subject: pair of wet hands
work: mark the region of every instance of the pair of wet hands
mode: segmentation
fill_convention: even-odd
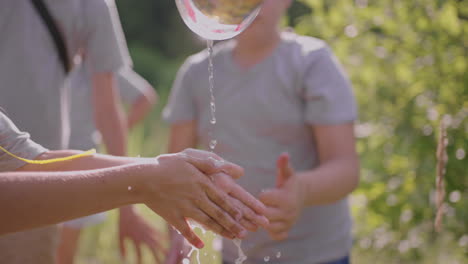
[[[289,162],[289,155],[283,152],[277,161],[277,177],[275,189],[262,191],[258,199],[253,196],[238,185],[235,182],[231,177],[223,173],[219,173],[209,176],[216,185],[229,195],[231,202],[235,204],[241,214],[234,219],[246,230],[253,232],[257,231],[259,227],[265,228],[269,233],[272,239],[277,240],[282,240],[287,238],[289,230],[297,220],[303,207],[303,195],[299,183]],[[237,238],[244,238],[248,232],[242,232],[237,234]]]

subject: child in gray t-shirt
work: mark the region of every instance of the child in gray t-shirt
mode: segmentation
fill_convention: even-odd
[[[215,152],[245,167],[246,176],[238,182],[254,195],[258,195],[268,208],[269,227],[249,235],[241,245],[248,258],[245,263],[262,263],[268,258],[275,263],[302,264],[321,263],[347,263],[352,241],[351,234],[351,219],[346,196],[357,186],[359,175],[359,165],[353,132],[353,122],[358,114],[350,84],[332,52],[323,41],[290,33],[281,33],[278,27],[281,16],[290,4],[289,0],[266,0],[258,17],[248,29],[235,40],[217,45],[214,50],[214,78],[217,122],[213,131],[218,142]],[[163,116],[172,124],[169,151],[174,152],[185,148],[200,145],[207,148],[210,141],[210,102],[208,78],[208,60],[206,51],[189,57],[179,72]],[[225,241],[223,248],[223,261],[233,264],[238,255],[237,249],[231,241]]]

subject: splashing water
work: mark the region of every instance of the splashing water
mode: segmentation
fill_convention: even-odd
[[[189,226],[190,224],[191,229],[195,230],[196,228],[200,229],[203,235],[207,234],[206,233],[206,229],[202,228],[204,227],[202,226],[196,222],[194,221],[189,221]]]
[[[184,264],[190,264],[190,260],[188,258],[184,258],[182,262]]]
[[[235,260],[235,264],[242,264],[247,258],[247,257],[243,251],[241,247],[241,242],[243,241],[237,238],[232,240],[235,245],[236,245],[238,249],[238,253],[239,257]]]
[[[270,257],[269,256],[265,256],[264,258],[264,262],[269,262],[270,261]]]
[[[192,245],[191,244],[191,249],[187,256],[190,258],[191,258],[193,253],[196,253],[196,258],[197,264],[201,264],[200,259],[200,250],[194,246]],[[206,229],[204,229],[201,225],[194,221],[189,221],[189,224],[192,230],[199,228],[204,236],[206,233]]]
[[[200,259],[200,250],[194,246],[192,245],[191,244],[191,249],[187,256],[190,258],[192,258],[192,254],[195,253],[196,253],[196,258],[197,264],[201,264]],[[189,263],[190,263],[190,261],[186,262]]]
[[[276,258],[280,258],[281,257],[281,253],[279,250],[276,255]]]

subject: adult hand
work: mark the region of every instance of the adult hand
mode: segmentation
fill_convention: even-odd
[[[119,239],[120,253],[124,259],[126,256],[125,239],[131,240],[134,245],[138,264],[142,264],[141,246],[145,245],[149,248],[153,255],[156,263],[162,263],[160,251],[165,256],[167,255],[167,251],[161,243],[168,239],[159,232],[145,220],[142,216],[138,214],[133,206],[127,206],[120,209],[119,224]]]
[[[277,240],[283,240],[287,238],[290,229],[295,224],[301,213],[304,206],[304,196],[299,179],[295,174],[293,169],[289,163],[289,154],[282,154],[277,161],[277,177],[276,188],[264,192],[260,194],[260,199],[267,207],[266,215],[270,222],[266,229],[269,233],[272,239]]]
[[[265,227],[269,222],[267,218],[264,215],[266,211],[266,207],[252,195],[246,191],[233,180],[244,175],[237,172],[237,168],[232,168],[222,172],[209,175],[214,184],[229,195],[228,199],[230,203],[233,203],[241,213],[242,217],[239,221],[243,227],[250,231],[256,231],[259,226]],[[202,158],[207,152],[191,149],[187,149],[183,152],[192,157]],[[218,165],[224,163],[224,160],[215,154],[209,153],[211,154],[210,158],[214,160]],[[232,173],[231,177],[226,173]]]
[[[215,154],[197,150],[187,150],[180,153],[157,156],[157,170],[157,178],[149,176],[145,180],[144,188],[147,194],[143,199],[148,206],[176,228],[189,242],[199,248],[203,248],[203,243],[200,239],[191,229],[187,222],[188,219],[192,219],[219,234],[231,239],[236,237],[243,238],[246,234],[246,230],[237,222],[243,217],[236,204],[229,200],[229,195],[215,185],[207,175],[223,172],[235,178],[243,176],[243,170],[237,165],[224,161]]]
[[[263,227],[267,227],[269,223],[268,219],[264,215],[267,209],[264,205],[248,192],[247,192],[241,187],[230,177],[224,173],[218,173],[210,176],[215,184],[217,186],[229,195],[229,201],[237,205],[237,207],[241,212],[243,217],[240,219],[240,223],[243,227],[252,232],[257,231],[259,226]]]
[[[241,212],[243,216],[239,223],[246,229],[253,232],[258,230],[259,225],[266,228],[268,224],[268,220],[264,215],[266,210],[265,206],[249,193],[243,190],[240,186],[236,184],[232,178],[224,173],[218,173],[210,176],[217,187],[220,188],[228,194],[230,202],[234,203]],[[184,257],[190,257],[186,255],[189,253],[190,249],[185,242],[184,237],[178,234],[176,230],[171,230],[171,241],[169,251],[166,260],[163,264],[181,264]]]

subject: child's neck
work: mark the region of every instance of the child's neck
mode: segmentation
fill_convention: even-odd
[[[272,54],[279,43],[281,39],[281,34],[279,30],[274,30],[267,34],[263,34],[260,37],[249,35],[240,36],[237,40],[237,42],[233,52],[233,58],[236,64],[238,64],[242,69],[247,69],[259,63],[265,59]]]

